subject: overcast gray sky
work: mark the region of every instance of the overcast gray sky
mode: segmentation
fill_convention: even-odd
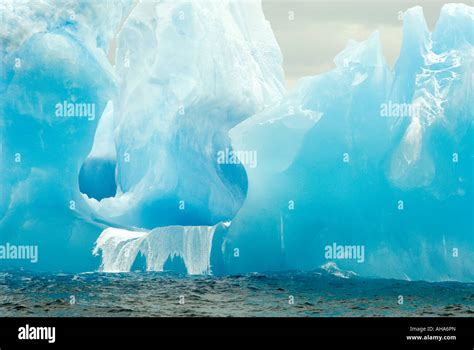
[[[304,76],[319,74],[334,67],[333,59],[340,51],[344,49],[349,39],[360,41],[364,40],[375,30],[379,31],[385,57],[389,65],[393,66],[398,56],[402,39],[402,23],[399,19],[399,12],[417,5],[422,6],[428,26],[432,30],[438,18],[441,7],[447,1],[429,0],[422,1],[402,0],[369,0],[361,1],[339,0],[263,0],[263,8],[266,17],[270,22],[283,54],[287,88],[293,87],[297,80]],[[294,19],[290,20],[291,10],[294,15]]]

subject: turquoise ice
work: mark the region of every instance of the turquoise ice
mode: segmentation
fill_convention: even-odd
[[[128,271],[135,268],[160,271],[179,265],[192,274],[324,268],[343,277],[357,275],[410,279],[474,281],[473,124],[474,9],[462,4],[445,4],[433,33],[429,31],[420,6],[405,11],[403,41],[399,58],[393,69],[385,63],[377,31],[363,42],[351,41],[335,58],[336,68],[324,74],[301,79],[293,91],[284,92],[281,52],[259,1],[103,1],[52,1],[1,3],[0,132],[0,246],[37,246],[39,255],[36,263],[26,259],[0,259],[0,266],[53,271]],[[360,253],[357,259],[332,254],[332,250],[347,246]]]
[[[361,43],[351,42],[335,59],[337,68],[325,74],[302,79],[296,88],[278,106],[251,117],[232,129],[230,133],[234,147],[257,150],[259,162],[257,168],[246,167],[249,183],[249,193],[243,207],[234,219],[227,238],[229,267],[232,272],[243,271],[289,269],[310,269],[330,263],[362,275],[409,279],[446,280],[474,280],[473,182],[473,111],[474,9],[464,5],[449,4],[444,6],[434,32],[429,33],[420,7],[411,8],[404,15],[404,35],[400,57],[393,71],[387,65],[383,57],[377,32]],[[354,259],[326,259],[325,248],[334,244],[365,247],[365,259],[362,264]],[[240,258],[234,258],[231,251],[237,247],[240,251]]]

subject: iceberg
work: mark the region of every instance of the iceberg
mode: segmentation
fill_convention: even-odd
[[[113,102],[114,114],[114,140],[116,148],[117,194],[93,204],[98,214],[116,223],[150,229],[160,226],[179,225],[212,225],[232,219],[240,208],[246,196],[247,182],[245,171],[240,163],[217,162],[217,153],[232,148],[227,132],[244,119],[280,99],[283,92],[283,77],[281,53],[269,24],[265,19],[259,2],[213,1],[139,2],[124,23],[117,37],[116,66],[119,93]]]
[[[40,270],[123,272],[132,271],[176,271],[188,274],[226,274],[296,269],[303,270],[322,269],[341,277],[366,276],[407,279],[474,281],[473,126],[474,8],[461,4],[445,4],[433,32],[428,29],[420,6],[405,11],[401,55],[392,70],[385,61],[377,31],[361,42],[352,41],[334,58],[336,68],[326,73],[302,78],[293,90],[286,92],[283,86],[282,54],[259,1],[143,1],[121,0],[100,2],[59,0],[35,1],[21,0],[0,2],[0,246],[37,248],[37,259],[0,259],[0,268],[15,267]]]
[[[0,242],[18,246],[33,245],[38,247],[38,260],[35,265],[19,259],[1,260],[0,265],[46,270],[62,270],[71,271],[96,269],[97,261],[90,255],[90,250],[104,226],[93,221],[91,209],[80,193],[78,187],[78,175],[81,165],[91,149],[97,123],[107,103],[115,92],[115,78],[107,58],[109,43],[129,5],[126,1],[116,2],[110,7],[105,3],[62,1],[39,2],[33,1],[1,1],[0,6],[2,17],[0,33],[1,46],[0,85]]]
[[[244,168],[240,163],[217,162],[217,152],[233,149],[227,131],[247,117],[280,99],[284,91],[281,53],[269,24],[264,18],[260,2],[245,3],[232,1],[212,2],[166,1],[111,1],[96,3],[85,1],[26,1],[0,3],[2,45],[0,95],[1,172],[0,177],[0,243],[38,245],[39,259],[35,265],[22,261],[0,261],[1,266],[26,266],[31,269],[77,271],[95,271],[101,263],[91,253],[99,234],[108,228],[125,229],[133,232],[166,227],[173,233],[177,225],[213,227],[231,219],[240,208],[246,196],[247,180]]]
[[[450,4],[444,6],[434,32],[429,33],[420,6],[406,11],[402,50],[394,70],[389,69],[383,58],[377,32],[361,43],[351,42],[335,59],[337,68],[325,74],[302,79],[296,88],[278,106],[251,117],[233,128],[230,133],[234,147],[255,150],[260,163],[254,168],[246,167],[249,184],[249,192],[245,203],[235,218],[227,236],[230,271],[253,271],[289,269],[310,269],[336,262],[324,256],[325,247],[338,243],[365,247],[364,263],[350,259],[337,261],[338,267],[365,276],[407,279],[472,281],[474,276],[473,183],[473,120],[474,103],[472,87],[474,9],[466,5]],[[232,249],[239,249],[240,257],[232,259]]]

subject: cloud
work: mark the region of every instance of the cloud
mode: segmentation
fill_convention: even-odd
[[[392,67],[398,56],[402,38],[402,23],[399,12],[422,3],[428,25],[433,29],[443,3],[439,1],[413,1],[409,0],[395,1],[368,1],[354,2],[339,0],[306,0],[302,1],[274,0],[263,0],[263,7],[266,17],[271,24],[284,56],[284,68],[286,75],[286,83],[288,87],[292,87],[298,79],[304,76],[319,74],[329,70],[334,67],[333,60],[336,55],[345,48],[349,39],[363,41],[375,30],[379,30],[383,52],[388,64]]]

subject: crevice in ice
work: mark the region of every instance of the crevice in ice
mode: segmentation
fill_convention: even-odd
[[[113,136],[114,129],[113,108],[112,101],[109,101],[99,121],[94,138],[92,149],[81,167],[78,180],[80,192],[87,195],[88,199],[92,198],[99,201],[105,198],[115,197],[117,192],[116,169],[117,162],[116,157],[115,143]]]
[[[115,180],[115,175],[116,163],[114,160],[106,159],[88,159],[82,166],[79,173],[79,188],[81,193],[86,194],[89,198],[93,198],[100,201],[105,198],[115,197],[117,190],[117,186]]]
[[[185,264],[184,260],[181,256],[177,255],[170,255],[166,261],[165,262],[163,269],[165,271],[171,271],[184,274],[187,273],[186,265]]]

